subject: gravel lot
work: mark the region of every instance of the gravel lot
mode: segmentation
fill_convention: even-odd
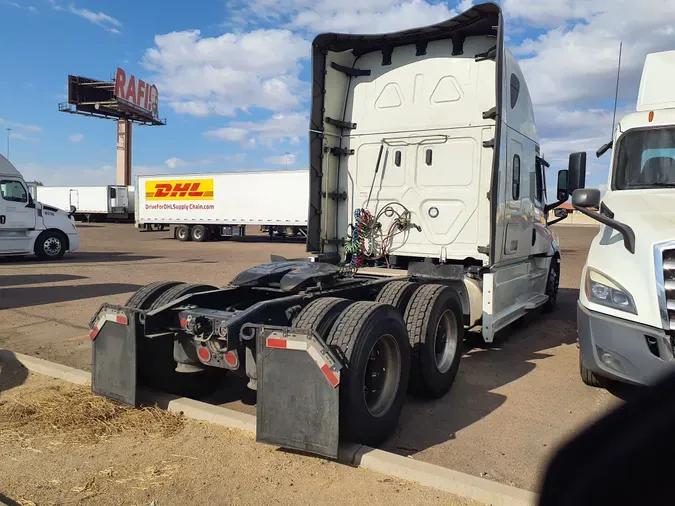
[[[592,227],[556,226],[563,250],[562,279],[558,308],[552,313],[503,331],[494,346],[475,348],[466,352],[453,390],[444,398],[434,402],[408,401],[397,432],[382,448],[418,459],[535,491],[541,469],[558,443],[620,401],[616,394],[583,386],[578,371],[576,336],[576,304],[580,275],[589,245],[598,228]],[[290,258],[304,255],[304,242],[271,240],[261,235],[222,243],[180,243],[173,240],[170,232],[141,233],[131,225],[79,225],[82,249],[58,263],[41,263],[31,259],[0,261],[0,347],[84,369],[90,369],[90,344],[86,336],[88,322],[102,302],[122,303],[143,284],[158,280],[178,280],[223,285],[243,269],[268,261],[271,252]],[[241,383],[229,384],[212,402],[253,413],[256,408],[241,402]]]

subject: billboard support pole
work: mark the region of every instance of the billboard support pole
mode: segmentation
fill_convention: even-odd
[[[117,170],[116,185],[131,186],[132,152],[132,125],[131,121],[124,119],[117,120]]]

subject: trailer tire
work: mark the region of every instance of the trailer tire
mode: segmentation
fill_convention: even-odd
[[[179,241],[184,242],[191,240],[191,233],[190,228],[186,225],[180,225],[175,228],[175,236]]]
[[[446,285],[424,284],[416,290],[409,302],[404,317],[409,335],[412,352],[410,388],[412,392],[420,397],[433,398],[440,398],[449,391],[457,375],[463,347],[463,314],[461,302],[456,291]]]
[[[37,257],[42,260],[57,260],[62,258],[68,248],[68,243],[65,234],[57,230],[46,230],[41,233],[36,240],[34,246],[34,252]]]
[[[406,328],[399,312],[391,306],[372,302],[361,301],[349,305],[336,320],[326,342],[342,357],[344,366],[341,370],[340,399],[340,436],[342,440],[373,446],[377,446],[390,436],[397,424],[405,399],[409,379],[410,359],[410,350]]]
[[[209,240],[209,232],[210,232],[208,228],[202,225],[196,225],[191,228],[191,236],[193,241],[198,242],[205,242]]]
[[[325,340],[337,319],[340,315],[353,301],[341,298],[329,297],[314,300],[304,308],[296,317],[293,322],[293,326],[297,328],[311,330],[316,332]]]
[[[406,281],[393,281],[386,284],[379,293],[376,299],[377,302],[390,305],[398,309],[403,315],[410,299],[419,286],[419,284]]]

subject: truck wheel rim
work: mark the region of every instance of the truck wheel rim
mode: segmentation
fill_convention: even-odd
[[[45,240],[43,247],[45,253],[50,256],[54,256],[60,253],[62,247],[61,242],[58,238],[54,237],[50,237]]]
[[[434,337],[434,344],[435,360],[437,368],[441,373],[445,373],[449,371],[454,360],[457,348],[457,334],[458,336],[457,321],[454,312],[450,310],[446,310],[441,316],[438,323]]]
[[[198,229],[196,230],[195,230],[193,234],[195,239],[199,240],[200,238],[201,240],[202,235],[201,231]]]
[[[370,414],[375,417],[380,417],[387,413],[396,398],[399,386],[401,371],[401,357],[398,344],[392,335],[387,334],[379,337],[373,345],[369,354],[364,377],[364,397],[367,408]]]
[[[187,234],[186,233],[184,229],[180,229],[178,232],[179,239],[180,238],[185,238]]]

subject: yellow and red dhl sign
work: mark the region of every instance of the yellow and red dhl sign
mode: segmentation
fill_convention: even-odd
[[[214,179],[191,179],[189,180],[146,181],[145,186],[145,190],[146,200],[214,200]]]

